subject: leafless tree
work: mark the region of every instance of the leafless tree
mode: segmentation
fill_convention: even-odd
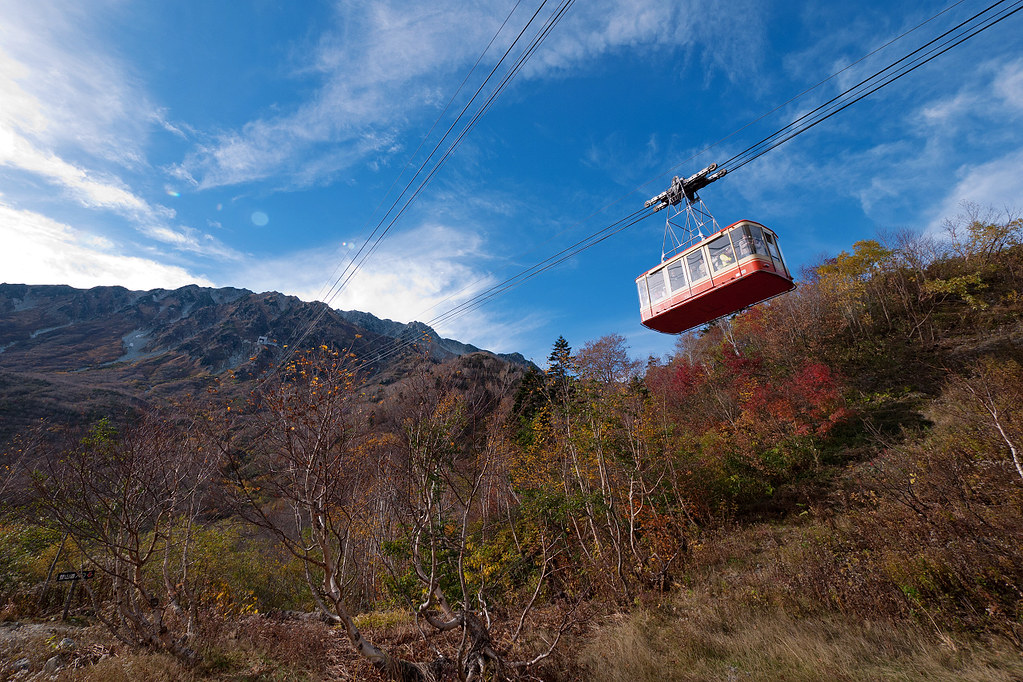
[[[85,557],[85,567],[95,569],[98,579],[81,581],[93,602],[97,616],[117,638],[130,645],[165,650],[188,664],[198,663],[198,654],[192,647],[200,628],[199,612],[200,598],[193,584],[191,542],[195,525],[201,513],[208,481],[215,470],[214,452],[196,437],[196,430],[155,411],[118,433],[108,421],[101,421],[82,437],[66,440],[63,447],[50,445],[32,480],[44,508]]]
[[[1005,449],[1019,478],[1023,483],[1023,427],[1020,423],[1023,397],[1023,371],[1017,363],[1010,361],[999,363],[993,360],[978,362],[970,375],[954,377],[948,390],[951,395],[949,408],[958,418],[957,426],[967,437],[986,436],[995,444],[993,451],[997,453],[999,445]]]
[[[424,372],[410,380],[398,407],[399,445],[390,450],[391,489],[391,505],[410,543],[410,565],[421,586],[422,601],[416,606],[416,616],[436,631],[459,631],[461,635],[453,661],[458,680],[505,679],[549,656],[572,621],[567,617],[547,648],[526,660],[511,661],[500,651],[492,637],[493,620],[484,577],[469,579],[467,567],[472,531],[489,523],[487,510],[502,506],[485,504],[489,496],[502,493],[500,468],[507,455],[503,450],[506,443],[497,425],[503,421],[499,418],[485,422],[473,414],[473,407],[441,377],[432,378]],[[541,537],[539,556],[535,557],[539,577],[528,600],[518,613],[512,644],[518,639],[540,592],[553,570],[555,551]]]
[[[943,225],[952,253],[968,262],[975,259],[982,263],[987,263],[1005,248],[1020,243],[1023,238],[1023,220],[1017,210],[1007,208],[1001,214],[991,207],[985,208],[973,202],[966,201],[961,204],[962,212],[954,217],[945,220]]]
[[[317,607],[326,620],[343,626],[354,648],[392,680],[426,680],[418,666],[392,657],[365,638],[353,621],[354,605],[360,601],[355,591],[358,556],[355,546],[363,513],[367,513],[373,468],[361,460],[371,453],[363,420],[356,407],[357,381],[348,354],[325,347],[297,355],[281,372],[277,383],[262,387],[244,421],[216,427],[230,438],[222,442],[226,477],[240,516],[271,533],[305,565],[305,577]],[[236,432],[240,427],[249,444],[239,440]]]
[[[629,357],[629,348],[625,337],[618,334],[611,334],[584,344],[575,357],[582,375],[607,385],[626,383],[640,374],[641,363]]]
[[[506,664],[491,641],[489,615],[484,592],[465,578],[470,531],[479,518],[484,491],[490,490],[494,449],[486,447],[467,460],[460,454],[477,452],[464,399],[445,392],[403,397],[412,407],[392,421],[398,432],[370,432],[368,415],[359,400],[359,386],[350,354],[323,348],[297,356],[274,387],[265,387],[252,407],[250,429],[251,449],[225,442],[226,473],[241,515],[273,533],[306,567],[306,578],[322,617],[344,627],[352,646],[390,680],[427,681],[452,676],[471,681],[492,674],[506,677],[530,661]],[[359,593],[360,575],[383,567],[371,563],[383,560],[379,549],[368,546],[367,539],[380,544],[386,540],[405,540],[415,574],[422,583],[422,602],[415,607],[418,623],[432,630],[462,632],[455,657],[439,655],[431,664],[400,659],[369,641],[358,628],[353,617],[366,596]],[[441,571],[451,569],[458,585],[457,597],[450,599],[441,586]],[[423,378],[422,387],[434,382]]]

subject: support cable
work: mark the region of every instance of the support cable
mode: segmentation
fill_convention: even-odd
[[[681,200],[698,201],[697,190],[738,169],[929,62],[948,51],[1015,14],[1023,8],[1023,0],[1017,0],[993,15],[977,23],[973,22],[1009,0],[1000,0],[991,5],[851,87],[830,100],[732,157],[711,175],[717,167],[716,163],[683,181],[675,180],[672,185]],[[451,321],[475,309],[551,268],[633,225],[668,205],[662,194],[647,202],[646,208],[655,208],[631,221],[641,210],[594,233],[561,251],[465,301],[427,322],[429,326]],[[959,4],[958,2],[898,37],[903,37]],[[830,80],[851,67],[847,66],[788,102]],[[386,358],[416,342],[399,342],[394,351],[387,351]],[[696,180],[698,186],[684,184]],[[812,118],[817,112],[823,114],[818,118]],[[904,62],[904,67],[891,71]],[[888,72],[884,79],[876,80]],[[890,45],[896,38],[881,47]],[[863,61],[864,57],[853,64]]]
[[[980,27],[975,29],[968,25],[1009,0],[999,0],[933,39],[830,99],[727,160],[720,165],[727,173],[736,170],[846,108],[911,72],[972,37],[1011,16],[1023,8],[1023,2],[1016,1],[994,15],[980,22]],[[865,91],[857,94],[850,99],[850,95],[863,87]],[[927,49],[946,38],[948,39],[929,50]],[[969,27],[961,33],[953,35],[965,27]],[[902,62],[907,62],[903,67],[896,69]],[[816,118],[817,114],[826,114]]]
[[[816,108],[735,155],[722,164],[719,171],[701,187],[740,168],[934,59],[1023,9],[1023,0],[1019,0],[973,26],[968,25],[1009,0],[999,0],[981,11]],[[450,321],[474,310],[497,297],[648,217],[664,206],[652,208],[650,202],[644,208],[609,225],[551,256],[457,305],[426,323],[431,326]],[[734,132],[703,149],[666,172],[671,172],[807,93],[822,85],[853,66],[964,2],[960,0],[917,25]],[[527,59],[574,0],[566,0],[523,55]],[[497,96],[495,91],[441,158],[441,164]],[[396,340],[373,360],[380,361],[404,350],[417,342]],[[438,164],[413,195],[413,199],[439,168]],[[523,61],[517,63],[500,87],[521,68]],[[691,193],[683,191],[681,196],[696,200],[695,189]],[[359,265],[363,263],[379,243],[379,237]],[[407,207],[407,202],[388,226],[387,230]],[[655,178],[624,196],[631,195]],[[619,203],[623,197],[608,206]]]
[[[388,217],[420,176],[458,123],[476,100],[539,15],[548,0],[544,0],[515,38],[434,147],[370,234],[328,291],[324,305],[298,337],[287,344],[288,350],[282,353],[271,372],[267,373],[257,387],[271,378],[287,361],[316,325],[330,309],[330,304],[358,271],[380,243],[397,220],[418,196],[469,131],[474,127],[484,112],[488,110],[496,98],[549,34],[556,24],[560,22],[574,0],[564,0],[520,54],[510,71],[502,80],[454,141],[448,147],[429,173],[419,184],[386,226],[380,231]],[[459,87],[461,89],[505,26],[517,7],[517,3]],[[429,132],[434,130],[448,108],[446,106]],[[411,158],[421,149],[430,133],[427,134]],[[448,105],[457,95],[457,90]],[[391,188],[397,183],[397,177]]]

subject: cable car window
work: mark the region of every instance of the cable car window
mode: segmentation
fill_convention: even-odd
[[[712,265],[715,272],[721,271],[735,264],[735,258],[733,249],[727,234],[726,234],[711,241],[708,246]]]
[[[759,225],[747,225],[745,228],[751,231],[754,247],[757,254],[768,256],[769,254],[763,237],[763,233]]]
[[[707,277],[708,273],[707,268],[702,249],[699,249],[686,257],[690,277],[690,281],[694,282]]]
[[[651,302],[655,303],[663,299],[666,295],[666,288],[662,270],[658,270],[648,275],[647,280]]]
[[[637,282],[640,304],[642,308],[646,308],[650,305],[647,293],[646,283],[645,279],[639,279]]]
[[[776,260],[781,261],[781,256],[778,248],[776,243],[774,235],[768,232],[765,232],[765,236],[771,256]]]
[[[738,259],[740,260],[753,254],[752,238],[749,232],[749,226],[740,226],[742,227],[733,228],[730,232],[731,237],[736,250]]]
[[[672,292],[676,292],[685,289],[687,285],[683,263],[679,260],[672,263],[667,266],[667,270],[670,288]]]

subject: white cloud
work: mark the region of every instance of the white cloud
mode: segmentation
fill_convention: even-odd
[[[236,261],[243,259],[243,254],[227,246],[211,235],[201,233],[193,228],[182,226],[174,228],[162,224],[140,225],[139,230],[147,236],[182,251],[191,252],[206,257],[222,260],[231,260]]]
[[[1023,58],[1007,64],[999,70],[994,83],[994,90],[1008,106],[1018,111],[1023,109]]]
[[[975,108],[978,104],[978,98],[971,94],[961,92],[955,96],[948,99],[936,102],[924,107],[921,111],[923,120],[928,126],[936,127],[958,119]]]
[[[999,211],[1005,209],[1017,212],[1023,205],[1023,148],[1002,157],[980,165],[963,166],[960,170],[958,182],[950,189],[937,206],[937,210],[927,229],[927,233],[936,234],[941,232],[944,220],[952,217],[961,212],[960,206],[964,202],[972,202],[983,208],[990,208]]]
[[[598,56],[624,49],[687,48],[705,66],[707,77],[719,70],[731,80],[753,80],[762,60],[763,33],[761,23],[763,5],[747,0],[706,0],[702,2],[650,3],[643,0],[600,0],[573,6],[523,71],[525,77],[541,77],[567,69],[584,68]]]
[[[439,323],[434,320],[496,283],[495,277],[483,268],[482,241],[477,233],[437,224],[426,224],[403,233],[401,237],[384,242],[340,294],[327,297],[327,291],[344,268],[334,269],[341,257],[338,250],[326,248],[308,250],[275,258],[265,258],[240,264],[227,279],[243,283],[245,287],[257,290],[275,290],[307,300],[325,300],[335,309],[367,311],[379,317],[405,322],[416,320],[432,324],[441,335],[494,350],[515,350],[515,341],[542,324],[542,311],[536,311],[527,319],[505,320],[495,311],[485,306]],[[346,256],[354,255],[354,249],[342,248]]]
[[[121,181],[109,176],[103,177],[67,162],[54,154],[39,149],[12,129],[0,123],[0,164],[38,175],[65,188],[76,201],[85,207],[111,209],[131,217],[153,219],[159,216],[172,217],[173,212],[162,207],[154,208],[131,192]]]
[[[392,128],[425,104],[437,104],[436,80],[469,59],[501,23],[494,7],[470,5],[451,0],[445,3],[339,3],[337,25],[322,37],[305,70],[323,78],[320,89],[290,113],[252,120],[236,131],[228,131],[193,151],[174,172],[180,176],[193,178],[204,188],[248,182],[283,174],[290,175],[292,184],[307,185],[329,179],[332,174],[378,151],[393,151],[397,142]]]
[[[36,2],[15,0],[0,7],[0,126],[0,167],[57,185],[70,200],[87,209],[111,211],[128,219],[141,234],[174,248],[218,259],[236,259],[241,256],[209,235],[203,235],[191,228],[168,224],[176,217],[174,209],[142,199],[120,175],[148,169],[143,152],[148,134],[155,126],[182,137],[181,129],[165,120],[165,112],[153,106],[126,66],[110,56],[94,25],[107,9],[100,0],[85,7],[76,2]]]
[[[28,140],[0,124],[0,166],[11,167],[40,176],[64,188],[72,199],[83,207],[111,210],[132,220],[139,232],[150,238],[178,249],[216,259],[237,260],[242,256],[211,235],[203,234],[187,226],[172,227],[166,222],[174,218],[176,212],[164,206],[153,206],[135,195],[117,178],[91,172],[73,165],[52,154],[36,148]]]
[[[8,0],[0,10],[0,99],[5,103],[0,109],[0,123],[24,136],[43,149],[72,148],[125,167],[139,165],[146,131],[160,117],[127,68],[107,54],[107,48],[92,29],[96,18],[104,14],[104,0],[87,3],[53,1],[42,3],[29,0]]]
[[[438,310],[453,306],[492,283],[492,279],[478,268],[480,238],[475,234],[439,225],[426,225],[404,232],[400,238],[385,241],[338,295],[333,295],[328,302],[334,308],[367,310],[378,316],[407,322],[418,317],[424,321],[438,313],[430,309],[436,305]],[[354,252],[355,248],[343,248],[343,252],[315,249],[245,264],[243,280],[259,287],[275,288],[308,300],[322,299]],[[332,274],[339,261],[343,264]],[[466,291],[458,292],[469,283]]]
[[[190,273],[183,268],[140,257],[122,255],[113,252],[115,245],[107,238],[81,231],[34,212],[19,210],[0,203],[0,242],[5,246],[0,252],[0,271],[5,282],[35,284],[66,284],[81,288],[105,285],[120,285],[130,289],[175,288],[194,283],[204,286],[212,286],[212,282],[203,276]]]
[[[743,169],[744,183],[739,192],[775,212],[784,209],[769,205],[772,197],[785,199],[797,214],[805,203],[789,201],[794,189],[810,203],[824,193],[855,198],[864,214],[881,226],[939,225],[944,218],[955,214],[962,199],[1000,208],[1021,201],[1023,184],[1019,161],[1023,152],[1023,137],[1019,135],[1017,89],[1023,82],[1023,60],[946,63],[947,72],[957,74],[956,81],[945,80],[935,96],[933,82],[908,93],[892,89],[889,101],[876,101],[834,118],[805,137],[782,146]],[[856,118],[858,126],[847,125]]]
[[[336,25],[323,35],[302,75],[319,74],[323,83],[313,96],[292,111],[252,120],[237,130],[223,132],[191,152],[172,172],[205,188],[242,183],[285,175],[296,187],[327,181],[340,171],[377,154],[392,154],[402,149],[401,134],[413,118],[432,115],[449,96],[450,83],[470,66],[499,26],[510,5],[505,2],[465,3],[458,0],[442,0],[425,4],[394,0],[370,3],[338,2]],[[604,0],[573,6],[518,77],[536,78],[577,68],[589,69],[597,56],[626,47],[697,48],[708,70],[722,69],[731,77],[757,69],[762,41],[759,4],[747,1],[720,11],[717,2],[687,2],[682,5]],[[534,10],[519,8],[481,65],[477,81],[469,82],[463,94],[463,102],[493,65]],[[526,37],[535,35],[538,24],[527,31]]]

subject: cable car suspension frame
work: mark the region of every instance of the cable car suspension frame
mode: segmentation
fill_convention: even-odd
[[[668,208],[664,237],[662,243],[662,262],[719,230],[719,225],[697,192],[726,174],[726,169],[717,170],[718,164],[714,163],[686,178],[674,177],[668,189],[645,202],[645,208],[653,207],[653,213]]]

